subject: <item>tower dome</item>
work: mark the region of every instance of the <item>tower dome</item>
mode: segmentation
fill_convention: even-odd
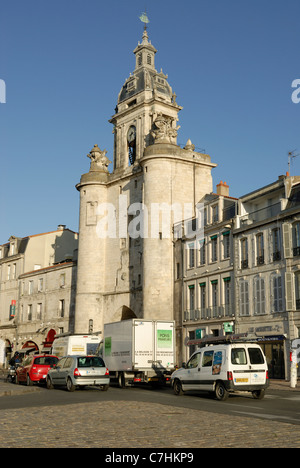
[[[149,39],[146,28],[143,34],[142,43],[138,43],[138,45],[134,51],[136,58],[136,63],[135,70],[125,82],[119,94],[118,101],[118,105],[123,102],[135,97],[135,96],[144,91],[148,91],[157,96],[170,102],[175,98],[172,89],[167,80],[168,76],[163,73],[161,69],[159,73],[155,68],[155,55],[157,51]]]

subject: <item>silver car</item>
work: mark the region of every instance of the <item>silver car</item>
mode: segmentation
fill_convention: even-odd
[[[46,382],[48,390],[58,386],[66,386],[68,391],[73,392],[78,386],[100,386],[101,391],[107,391],[110,383],[109,372],[102,358],[97,356],[85,356],[80,355],[76,356],[67,356],[62,358],[48,373]]]

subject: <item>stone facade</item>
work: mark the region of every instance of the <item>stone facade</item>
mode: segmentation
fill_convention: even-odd
[[[300,177],[291,177],[287,174],[276,181],[238,199],[229,198],[228,186],[222,183],[217,186],[217,194],[209,194],[202,200],[205,210],[203,239],[197,245],[194,238],[184,238],[176,242],[175,255],[175,294],[178,300],[176,315],[178,334],[178,357],[186,360],[197,345],[197,340],[206,335],[214,335],[221,336],[227,333],[243,333],[260,343],[267,357],[270,378],[288,379],[290,375],[290,354],[293,340],[300,339]]]
[[[173,319],[174,282],[172,225],[183,217],[185,204],[190,204],[192,216],[196,202],[212,190],[211,170],[215,166],[208,155],[195,152],[195,147],[190,143],[184,150],[177,145],[178,113],[182,108],[177,104],[176,96],[168,82],[168,76],[154,68],[156,50],[151,43],[145,29],[142,40],[135,50],[135,69],[123,86],[119,94],[116,110],[110,121],[113,125],[114,141],[113,172],[109,173],[106,166],[91,166],[90,171],[82,176],[77,188],[80,193],[80,215],[78,269],[75,326],[76,332],[87,332],[89,320],[93,320],[95,330],[102,332],[104,323],[131,317],[140,317],[158,319]]]
[[[40,351],[50,329],[54,329],[57,333],[61,330],[70,331],[74,330],[74,310],[76,271],[76,261],[78,242],[78,235],[61,224],[56,231],[34,235],[22,238],[11,236],[8,243],[0,245],[0,365],[5,364],[6,358],[12,352],[20,349],[29,341],[33,342]],[[63,311],[59,307],[63,307]]]

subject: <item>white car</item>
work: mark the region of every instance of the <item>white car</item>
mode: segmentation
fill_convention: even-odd
[[[171,380],[175,395],[182,395],[185,391],[192,390],[202,390],[214,393],[218,400],[226,400],[230,393],[238,391],[251,392],[254,398],[258,399],[262,399],[265,393],[265,389],[269,386],[267,362],[260,346],[254,343],[242,343],[238,343],[218,344],[219,345],[206,346],[197,350],[183,367],[175,371],[172,375]]]
[[[98,356],[67,356],[62,358],[48,373],[46,382],[48,390],[56,386],[65,386],[69,392],[75,391],[76,387],[85,386],[99,386],[102,391],[107,391],[110,383],[109,372],[102,358]]]

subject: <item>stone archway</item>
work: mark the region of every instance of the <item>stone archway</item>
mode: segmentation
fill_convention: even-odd
[[[120,307],[114,315],[112,321],[114,322],[127,320],[135,318],[137,318],[137,317],[134,311],[130,308],[124,305],[121,307]]]

